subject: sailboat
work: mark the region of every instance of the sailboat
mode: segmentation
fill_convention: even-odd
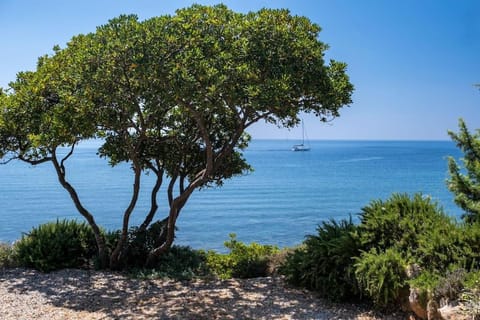
[[[310,149],[310,147],[306,145],[305,144],[305,133],[304,124],[302,120],[302,143],[300,144],[293,145],[291,150],[294,151],[309,151]]]

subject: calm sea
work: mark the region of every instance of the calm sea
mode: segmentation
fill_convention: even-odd
[[[245,154],[247,159],[254,168],[254,173],[228,180],[223,187],[196,191],[181,213],[178,226],[177,243],[199,248],[222,250],[229,233],[236,233],[240,240],[289,246],[300,243],[306,234],[314,233],[317,225],[324,220],[347,218],[350,214],[354,217],[373,199],[386,198],[394,192],[421,193],[431,196],[452,216],[458,216],[462,213],[455,205],[445,183],[447,176],[447,156],[452,155],[458,158],[462,156],[451,141],[362,141],[312,141],[310,152],[293,152],[289,150],[295,141],[256,140],[252,142]],[[0,241],[14,241],[33,226],[60,218],[80,218],[67,194],[60,186],[50,164],[44,164],[33,167],[16,161],[0,167]],[[77,189],[85,205],[94,215],[100,224],[109,229],[119,228],[123,211],[130,199],[132,179],[128,166],[110,168],[106,161],[97,157],[95,148],[85,146],[77,149],[76,154],[67,162],[69,178]],[[132,217],[132,224],[138,224],[148,210],[149,196],[146,188],[139,200],[139,205]],[[159,214],[163,217],[167,210],[165,203],[166,199],[162,194]],[[147,188],[153,184],[153,178],[145,176],[142,185]]]

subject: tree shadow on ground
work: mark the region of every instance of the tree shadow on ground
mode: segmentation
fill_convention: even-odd
[[[0,284],[6,287],[9,292],[16,294],[40,293],[52,306],[95,314],[101,319],[361,319],[365,311],[352,306],[339,308],[313,296],[306,292],[285,287],[282,280],[278,278],[263,278],[240,280],[194,280],[186,282],[167,280],[146,280],[132,279],[118,273],[80,270],[63,270],[46,274],[31,270],[19,269],[8,269],[0,273]]]

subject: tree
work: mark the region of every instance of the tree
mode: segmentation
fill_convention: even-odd
[[[464,170],[459,166],[453,157],[449,157],[449,168],[450,178],[448,181],[448,187],[455,195],[455,201],[466,213],[461,217],[468,223],[480,222],[480,129],[474,135],[469,131],[464,121],[460,118],[459,122],[460,132],[456,133],[449,131],[449,134],[464,154],[462,161],[464,166]]]
[[[313,113],[323,122],[337,117],[341,108],[350,103],[353,88],[346,73],[346,64],[331,60],[327,66],[324,61],[325,44],[317,39],[321,28],[304,17],[293,16],[286,10],[265,9],[245,14],[235,13],[223,5],[207,6],[194,5],[177,11],[175,16],[162,16],[139,22],[136,16],[121,16],[100,27],[92,34],[74,36],[64,49],[54,48],[54,55],[41,57],[35,71],[20,73],[8,90],[1,95],[0,138],[0,156],[18,159],[35,165],[49,161],[55,167],[59,181],[71,197],[77,209],[94,230],[100,257],[106,266],[115,267],[119,265],[127,239],[130,216],[137,202],[142,174],[147,171],[154,173],[156,182],[151,191],[151,207],[140,227],[144,231],[154,219],[158,208],[157,195],[164,180],[168,180],[167,192],[170,209],[164,234],[155,249],[151,250],[147,263],[152,262],[172,245],[178,216],[194,190],[214,185],[221,185],[224,180],[250,169],[242,154],[250,139],[245,130],[260,120],[286,127],[298,125],[300,112]],[[66,163],[80,141],[92,138],[103,138],[104,143],[99,150],[99,155],[108,159],[112,167],[124,161],[130,163],[133,174],[133,188],[130,203],[123,213],[123,222],[120,239],[112,252],[108,254],[102,233],[93,216],[83,205],[74,188],[68,181]],[[70,148],[66,154],[59,154],[60,147]]]

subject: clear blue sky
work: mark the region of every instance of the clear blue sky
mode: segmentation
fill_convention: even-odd
[[[463,117],[471,129],[480,128],[480,91],[472,86],[480,81],[480,0],[398,0],[394,1],[370,0],[288,0],[278,1],[240,0],[222,2],[233,10],[245,12],[267,7],[272,8],[288,8],[294,14],[306,16],[323,28],[319,39],[331,45],[326,57],[347,62],[349,75],[356,88],[352,105],[341,112],[341,117],[327,125],[321,124],[312,117],[304,117],[309,139],[370,139],[447,140],[447,129],[456,130],[458,118]],[[219,1],[113,0],[80,1],[52,0],[0,0],[0,29],[2,40],[0,52],[0,87],[6,87],[19,70],[34,70],[37,57],[51,52],[55,44],[62,46],[75,34],[93,32],[96,26],[106,23],[110,18],[126,13],[135,13],[142,19],[165,14],[173,14],[175,9],[189,6],[193,3],[215,4]],[[299,130],[282,130],[259,123],[251,131],[254,138],[294,139],[299,137]]]

